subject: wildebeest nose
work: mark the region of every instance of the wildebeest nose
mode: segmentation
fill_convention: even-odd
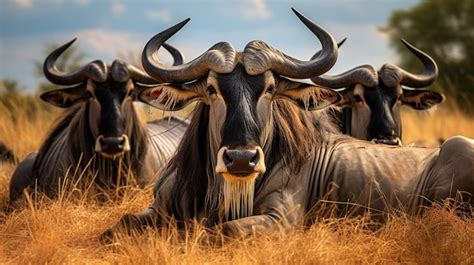
[[[97,140],[98,142],[98,146],[96,143],[96,151],[101,153],[114,154],[118,154],[130,150],[130,146],[128,140],[128,136],[124,135],[117,137],[105,137],[101,135],[102,136],[99,136]]]
[[[100,142],[101,142],[102,151],[108,153],[115,154],[113,153],[118,153],[123,151],[123,144],[125,140],[126,139],[122,136],[118,137],[105,137],[101,138]]]
[[[223,155],[223,159],[225,164],[227,168],[228,173],[235,175],[248,175],[255,172],[257,164],[259,160],[259,155],[257,150],[245,150],[231,149],[227,149]]]

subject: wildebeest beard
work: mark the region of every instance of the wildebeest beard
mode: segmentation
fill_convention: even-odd
[[[311,151],[319,145],[324,143],[325,133],[335,132],[334,126],[326,112],[311,112],[303,111],[287,100],[274,100],[271,105],[271,118],[266,122],[271,123],[268,137],[260,137],[268,140],[260,145],[265,153],[266,173],[258,177],[251,187],[244,183],[236,184],[247,194],[233,195],[240,199],[247,200],[246,205],[234,201],[235,207],[240,208],[239,212],[225,213],[224,197],[226,188],[222,177],[215,174],[216,159],[220,144],[213,136],[217,134],[211,131],[210,106],[203,103],[198,103],[194,111],[193,117],[174,158],[170,162],[167,168],[162,174],[155,186],[155,192],[167,182],[167,178],[172,177],[176,178],[169,194],[168,207],[168,213],[179,222],[205,217],[207,225],[211,226],[226,220],[238,219],[252,214],[249,211],[253,205],[253,192],[258,193],[260,187],[264,184],[277,164],[281,164],[280,169],[287,170],[288,174],[297,173]],[[256,132],[263,133],[262,128],[254,128]],[[228,192],[237,188],[228,186]],[[222,128],[221,134],[225,133],[226,129]]]
[[[117,185],[136,184],[130,182],[133,172],[140,172],[143,160],[147,152],[147,138],[145,128],[141,125],[133,108],[127,116],[129,126],[126,130],[132,150],[115,159],[105,158],[94,151],[95,138],[92,134],[89,122],[89,101],[70,108],[56,124],[40,149],[33,167],[33,173],[39,188],[49,196],[55,196],[59,187],[66,187],[77,182],[79,177],[88,185],[92,182],[103,188]],[[83,180],[89,178],[90,182]]]

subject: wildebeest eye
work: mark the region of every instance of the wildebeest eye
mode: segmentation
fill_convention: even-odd
[[[207,88],[207,93],[210,95],[215,95],[217,93],[215,88],[211,85],[210,84]]]
[[[354,99],[357,103],[359,103],[363,102],[362,98],[358,95],[356,95],[355,94]]]
[[[270,87],[269,85],[266,91],[266,93],[273,94],[273,93],[275,89],[274,85],[270,85]]]

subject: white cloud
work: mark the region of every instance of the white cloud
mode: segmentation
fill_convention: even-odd
[[[169,22],[171,19],[171,13],[169,9],[165,9],[161,10],[148,10],[146,14],[147,14],[148,18],[152,20],[152,21],[165,22]]]
[[[30,8],[33,6],[33,1],[31,0],[12,0],[12,3],[18,7],[23,9]]]
[[[88,45],[97,53],[109,55],[116,56],[129,52],[140,54],[143,44],[134,40],[130,33],[118,31],[112,31],[101,29],[86,29],[88,30],[83,30],[76,33],[79,41]]]
[[[126,8],[124,4],[119,2],[113,2],[111,6],[111,11],[114,16],[120,16],[124,13]]]
[[[250,3],[244,3],[245,7],[243,10],[243,14],[245,18],[252,19],[267,19],[271,17],[271,13],[267,6],[266,1],[264,0],[251,0]]]

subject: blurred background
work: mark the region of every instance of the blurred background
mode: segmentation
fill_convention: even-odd
[[[472,119],[474,96],[474,6],[473,0],[432,0],[428,1],[408,0],[362,0],[276,1],[254,0],[236,1],[118,0],[0,0],[0,99],[2,112],[9,112],[15,121],[20,108],[30,120],[39,109],[47,108],[45,104],[39,103],[38,94],[55,87],[44,79],[41,67],[44,59],[50,51],[77,36],[78,40],[61,59],[59,65],[64,71],[70,71],[92,60],[101,59],[110,64],[114,59],[119,58],[139,66],[139,57],[146,42],[155,34],[189,17],[193,19],[177,34],[168,41],[181,50],[188,60],[192,60],[218,41],[227,40],[239,51],[251,40],[260,39],[281,50],[299,59],[309,59],[320,47],[319,43],[290,10],[294,7],[332,33],[338,42],[346,36],[348,39],[341,49],[338,62],[329,73],[336,74],[362,64],[371,64],[378,69],[385,63],[397,64],[410,71],[418,72],[422,70],[421,63],[400,43],[400,38],[404,38],[433,57],[441,70],[438,80],[431,88],[445,93],[447,100],[436,113],[428,117],[404,110],[405,115],[414,116],[414,120],[404,119],[404,129],[413,125],[413,132],[404,138],[427,137],[427,129],[433,134],[432,138],[443,137],[459,133],[473,137],[474,129]],[[445,132],[446,120],[453,123],[454,131]],[[162,53],[163,60],[171,61],[167,54]]]

